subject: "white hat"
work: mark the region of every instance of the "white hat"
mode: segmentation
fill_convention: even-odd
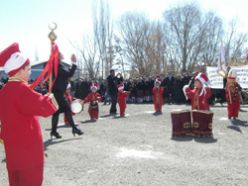
[[[124,85],[125,84],[121,83],[117,85],[117,87],[119,91],[124,90]]]
[[[236,71],[234,69],[230,69],[228,73],[228,78],[231,79],[236,79],[237,75]]]
[[[160,85],[161,83],[162,82],[158,79],[156,79],[154,83],[155,84]]]
[[[9,76],[13,76],[14,75],[25,66],[29,64],[30,64],[30,62],[28,58],[23,57],[22,53],[20,52],[18,43],[14,43],[8,47],[0,53],[0,67],[3,66],[5,73],[7,73]]]
[[[98,88],[98,87],[97,83],[92,83],[90,89],[93,90],[95,89],[96,91]]]
[[[208,78],[205,73],[198,73],[198,74],[195,78],[195,80],[199,80],[200,81],[202,85],[208,85],[209,81]]]

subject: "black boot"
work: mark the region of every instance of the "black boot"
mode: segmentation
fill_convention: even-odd
[[[50,134],[52,140],[53,136],[57,139],[63,138],[62,137],[59,133],[55,131],[55,133],[53,130]]]
[[[75,127],[72,129],[72,133],[74,137],[76,133],[78,136],[79,134],[79,136],[83,134],[84,134],[81,130]]]

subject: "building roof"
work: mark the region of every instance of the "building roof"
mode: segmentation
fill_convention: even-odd
[[[47,63],[47,61],[31,61],[31,67],[34,66],[39,65],[45,63]],[[66,64],[70,65],[72,64],[66,61],[61,61]]]

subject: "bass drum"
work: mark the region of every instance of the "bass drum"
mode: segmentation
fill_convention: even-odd
[[[195,136],[202,136],[211,137],[213,136],[212,131],[213,114],[214,115],[212,112],[208,111],[198,111],[194,110],[193,112],[192,110],[192,130]]]
[[[173,137],[182,136],[191,135],[192,131],[191,130],[191,111],[189,110],[182,110],[178,111],[175,111],[171,112],[172,130],[172,139]]]
[[[83,109],[83,107],[81,103],[80,104],[80,99],[75,99],[77,100],[72,101],[71,106],[71,111],[76,114],[81,112]]]

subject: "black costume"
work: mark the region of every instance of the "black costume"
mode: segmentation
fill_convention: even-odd
[[[117,84],[122,81],[123,81],[123,78],[122,77],[118,78],[115,76],[109,75],[107,78],[108,88],[108,92],[111,99],[111,103],[110,114],[116,114],[117,111],[116,107],[117,101],[117,92],[118,94]]]
[[[54,136],[57,138],[61,138],[61,137],[57,132],[57,128],[59,116],[60,113],[65,113],[65,115],[70,125],[72,126],[73,130],[73,134],[77,133],[77,134],[81,135],[83,133],[78,129],[77,129],[73,120],[71,113],[71,109],[69,104],[66,98],[65,97],[65,93],[68,83],[69,78],[72,77],[76,69],[76,65],[74,63],[70,69],[67,69],[64,65],[60,63],[58,67],[58,74],[53,86],[52,91],[56,100],[58,103],[59,109],[53,114],[52,119],[52,126],[51,137]]]

